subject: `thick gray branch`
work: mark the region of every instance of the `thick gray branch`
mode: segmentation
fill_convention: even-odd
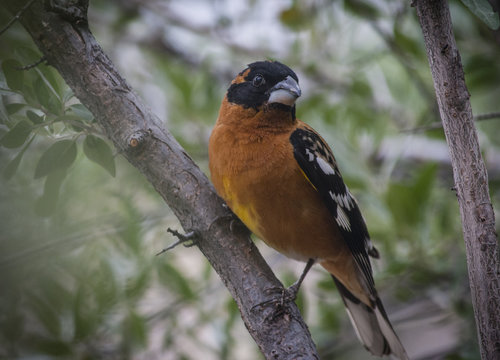
[[[443,0],[415,0],[416,8],[423,34],[444,130],[449,147],[460,211],[467,254],[468,268],[472,299],[477,326],[482,359],[500,359],[500,273],[497,235],[495,231],[495,217],[489,194],[487,173],[481,154],[472,114],[468,91],[465,84],[463,68],[452,30],[452,25],[447,2]]]
[[[46,58],[48,63],[56,68],[83,104],[91,110],[119,151],[146,176],[177,216],[186,231],[196,231],[200,236],[198,246],[220,276],[237,303],[246,326],[265,356],[270,359],[316,359],[317,354],[309,332],[294,303],[285,303],[278,312],[275,303],[268,301],[281,298],[282,285],[275,277],[245,232],[233,233],[229,230],[230,215],[206,177],[170,134],[161,125],[159,120],[132,90],[99,46],[87,27],[84,8],[73,7],[67,12],[61,7],[51,10],[44,8],[42,1],[36,1],[21,17],[22,23]],[[2,3],[13,15],[24,5],[17,0],[9,0]]]

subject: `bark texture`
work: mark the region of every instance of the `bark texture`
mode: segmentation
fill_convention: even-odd
[[[476,131],[474,125],[468,90],[465,83],[464,74],[458,49],[453,35],[451,19],[447,2],[443,0],[417,0],[414,2],[422,30],[440,113],[446,138],[448,142],[456,189],[461,216],[464,239],[466,246],[469,279],[478,334],[481,357],[486,360],[500,359],[500,276],[498,242],[495,230],[495,217],[489,194],[487,172],[481,154]]]
[[[198,235],[197,245],[217,272],[237,303],[246,327],[267,359],[318,359],[317,353],[309,332],[294,302],[286,302],[279,307],[283,288],[250,240],[247,231],[231,231],[229,225],[233,218],[206,177],[151,111],[135,93],[117,71],[88,29],[86,14],[88,1],[81,1],[69,8],[46,6],[51,2],[35,1],[22,15],[20,20],[50,64],[56,68],[83,104],[92,112],[116,147],[134,166],[146,176],[177,216],[186,231],[195,231]],[[16,14],[26,2],[17,0],[4,0],[1,5],[7,8],[11,14]]]

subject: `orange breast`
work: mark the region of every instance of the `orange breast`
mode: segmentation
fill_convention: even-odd
[[[257,141],[250,141],[247,136],[238,140],[239,134],[234,133],[230,127],[220,125],[215,127],[211,137],[209,150],[211,176],[216,189],[236,214],[250,229],[270,246],[289,257],[300,260],[315,258],[335,257],[347,249],[339,233],[333,218],[323,204],[319,195],[305,177],[293,156],[293,149],[288,139],[292,130],[270,136],[263,135]]]

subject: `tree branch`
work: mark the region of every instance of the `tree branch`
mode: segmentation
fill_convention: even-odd
[[[29,0],[12,18],[4,27],[0,29],[0,35],[1,35],[11,27],[15,22],[19,20],[25,11],[32,5],[35,0]]]
[[[294,302],[288,302],[277,311],[275,299],[280,299],[283,288],[245,232],[231,232],[229,225],[232,215],[223,204],[206,177],[167,130],[162,127],[160,121],[135,93],[117,71],[89,31],[86,19],[81,19],[83,6],[62,14],[59,7],[56,14],[43,6],[42,1],[38,1],[25,10],[20,20],[44,55],[48,63],[56,68],[83,104],[92,112],[116,147],[153,185],[176,215],[185,230],[199,234],[196,244],[215,269],[237,303],[246,326],[267,359],[318,359],[315,346]],[[17,13],[20,5],[18,0],[8,0],[1,3],[12,13]]]
[[[487,172],[483,161],[473,120],[472,112],[460,57],[453,34],[451,20],[447,0],[415,0],[416,10],[422,30],[444,130],[450,153],[461,216],[464,239],[466,245],[469,279],[482,359],[500,359],[500,274],[498,244],[495,228],[495,217],[489,194]]]

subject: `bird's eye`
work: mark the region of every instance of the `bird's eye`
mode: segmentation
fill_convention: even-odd
[[[253,79],[252,82],[253,86],[258,87],[264,84],[265,84],[265,80],[263,76],[261,74],[257,74]]]

